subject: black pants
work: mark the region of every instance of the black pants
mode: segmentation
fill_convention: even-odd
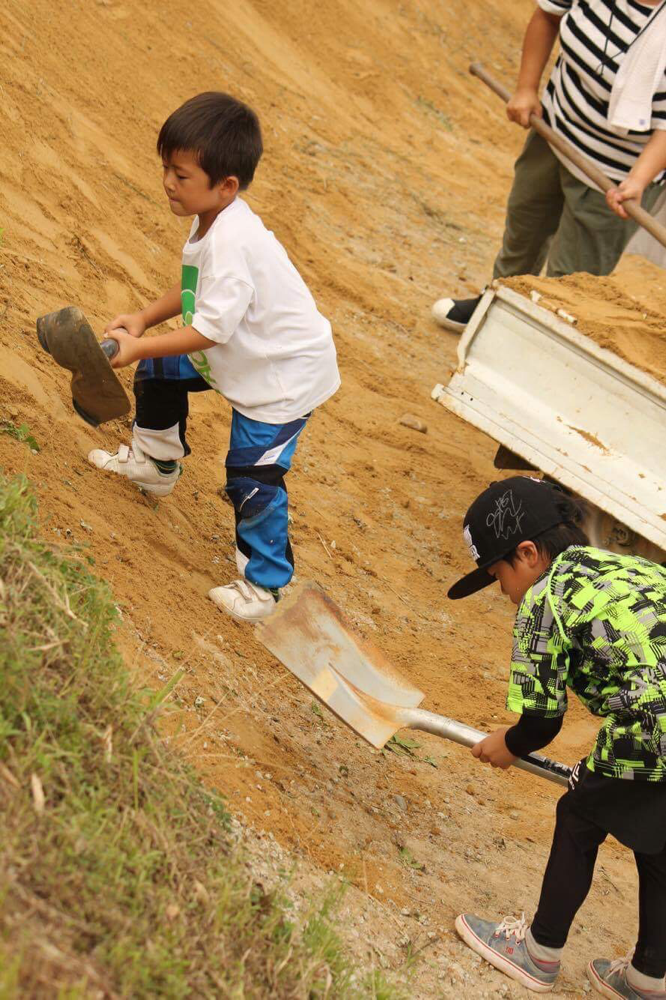
[[[543,882],[539,906],[531,928],[533,936],[538,943],[548,947],[561,948],[566,942],[573,919],[589,892],[599,847],[610,832],[582,814],[577,802],[575,792],[569,791],[560,799],[557,809],[557,819],[551,851]],[[659,853],[653,854],[634,851],[639,881],[639,937],[632,963],[637,970],[650,977],[663,978],[666,974],[666,845]],[[632,784],[605,779],[614,786]]]
[[[136,423],[141,427],[156,430],[165,430],[177,424],[181,443],[186,456],[192,452],[186,440],[187,421],[189,414],[189,393],[194,392],[208,391],[212,388],[201,376],[189,379],[135,379],[134,386],[136,409]]]

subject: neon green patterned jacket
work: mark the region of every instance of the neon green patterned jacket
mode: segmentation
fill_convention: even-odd
[[[666,782],[666,569],[647,560],[574,545],[560,555],[526,593],[517,611],[507,707],[514,712],[552,718],[562,715],[567,710],[567,688],[573,690],[592,714],[606,718],[588,760],[589,769],[616,778]]]

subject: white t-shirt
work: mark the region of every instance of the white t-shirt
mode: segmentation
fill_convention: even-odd
[[[196,241],[197,217],[183,250],[182,304],[184,321],[217,346],[188,355],[196,370],[244,416],[267,423],[283,423],[304,416],[335,393],[340,383],[330,322],[318,312],[314,299],[281,244],[244,201],[237,197],[216,219],[204,237]]]

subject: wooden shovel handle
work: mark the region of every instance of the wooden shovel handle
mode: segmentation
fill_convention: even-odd
[[[617,187],[604,173],[540,118],[533,113],[530,117],[530,124],[550,145],[557,149],[593,181],[603,192]],[[666,228],[656,220],[635,200],[631,199],[622,203],[627,213],[659,242],[666,247]],[[473,63],[470,67],[470,73],[478,78],[483,82],[507,104],[512,94],[489,74],[481,63]]]

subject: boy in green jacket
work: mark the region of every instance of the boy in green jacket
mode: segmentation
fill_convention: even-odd
[[[581,526],[584,506],[549,483],[520,475],[492,485],[475,500],[464,519],[464,538],[478,567],[451,587],[449,598],[459,599],[499,580],[503,592],[517,606],[507,708],[521,714],[517,725],[495,731],[473,748],[474,756],[493,767],[508,768],[516,758],[544,747],[559,734],[570,688],[590,711],[604,720],[591,753],[575,767],[569,789],[558,803],[555,833],[536,914],[530,926],[524,918],[488,921],[467,913],[456,918],[456,929],[465,942],[492,964],[536,993],[553,990],[570,927],[590,889],[598,848],[609,834],[634,851],[639,881],[639,937],[633,954],[621,960],[594,959],[586,969],[591,983],[603,996],[643,1000],[666,1000],[666,568],[646,560],[591,548]]]

